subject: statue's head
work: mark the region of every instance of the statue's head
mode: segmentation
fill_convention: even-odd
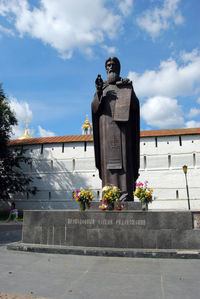
[[[106,60],[105,65],[105,66],[107,74],[108,74],[112,72],[116,73],[118,76],[120,73],[120,63],[117,57],[110,57]]]
[[[114,57],[110,57],[106,60],[105,65],[105,66],[107,74],[107,82],[111,83],[112,84],[116,82],[120,77],[119,78],[120,70],[120,63],[118,59],[119,58]]]

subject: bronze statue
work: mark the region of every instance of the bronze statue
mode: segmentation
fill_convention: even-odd
[[[99,175],[102,181],[102,187],[109,184],[114,185],[121,189],[122,194],[121,198],[125,200],[133,200],[133,192],[135,189],[135,183],[138,177],[139,163],[139,149],[140,127],[139,102],[133,90],[132,82],[128,79],[124,79],[120,78],[120,61],[115,57],[110,57],[105,61],[105,66],[107,74],[107,80],[103,82],[102,78],[99,74],[95,82],[96,90],[92,104],[92,116],[94,140],[95,158],[96,166],[99,171]]]

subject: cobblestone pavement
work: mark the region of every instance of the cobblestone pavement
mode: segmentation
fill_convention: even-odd
[[[0,299],[47,299],[49,298],[40,297],[30,296],[26,296],[15,294],[1,293],[0,291]]]
[[[28,252],[8,251],[6,245],[16,235],[14,239],[21,238],[19,234],[20,230],[13,230],[12,235],[7,232],[2,232],[1,238],[4,234],[4,238],[0,246],[0,293],[3,299],[23,299],[40,298],[63,299],[67,298],[74,299],[158,299],[194,299],[199,298],[200,290],[200,260],[181,259],[166,259],[102,257],[53,254],[36,253]]]

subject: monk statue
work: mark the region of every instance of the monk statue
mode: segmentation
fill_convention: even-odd
[[[139,159],[140,155],[139,150],[140,128],[139,102],[133,89],[132,82],[128,79],[122,79],[120,76],[120,63],[117,57],[110,57],[105,61],[105,66],[107,74],[107,80],[104,82],[99,74],[95,82],[96,90],[92,104],[92,115],[94,142],[95,158],[96,167],[99,171],[99,175],[102,182],[102,187],[109,185],[117,186],[121,191],[121,199],[128,201],[133,200],[133,193],[138,176],[139,164]]]

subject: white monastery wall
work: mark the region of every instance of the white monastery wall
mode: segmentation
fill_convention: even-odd
[[[200,208],[200,135],[183,135],[181,136],[151,137],[145,138],[141,138],[140,159],[140,175],[139,180],[141,181],[148,180],[150,186],[154,189],[154,193],[157,198],[149,208],[174,208],[176,209],[181,208],[186,209],[188,208],[185,176],[182,169],[183,165],[188,165],[188,171],[187,175],[189,188],[189,193],[191,201],[191,208],[196,209]]]
[[[33,185],[37,186],[39,191],[35,195],[25,194],[20,194],[13,196],[18,203],[18,207],[37,209],[59,208],[74,208],[76,204],[72,197],[72,191],[81,187],[86,188],[92,187],[96,200],[99,200],[101,196],[101,182],[99,178],[97,169],[95,167],[93,142],[70,142],[67,143],[35,144],[24,146],[27,155],[32,158],[32,162],[27,166],[23,168],[26,173],[31,175],[34,179]],[[138,181],[149,180],[149,187],[154,188],[154,195],[158,198],[148,207],[151,209],[188,209],[185,176],[182,169],[183,165],[188,165],[188,183],[192,209],[200,209],[200,135],[196,135],[167,136],[161,137],[142,137],[140,140],[140,176]]]

